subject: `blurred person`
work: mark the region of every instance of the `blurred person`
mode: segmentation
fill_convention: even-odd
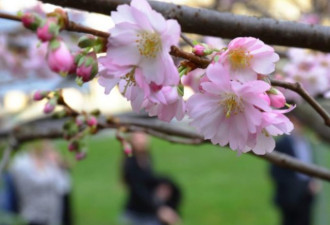
[[[29,225],[58,225],[63,224],[63,196],[70,191],[70,179],[67,173],[62,166],[62,161],[58,153],[57,153],[49,142],[43,141],[28,152],[17,155],[14,159],[10,170],[12,174],[14,182],[17,192],[19,211],[20,216],[27,221]]]
[[[133,157],[125,157],[123,165],[123,175],[124,181],[127,186],[129,192],[129,196],[125,208],[123,219],[124,224],[133,225],[152,225],[177,224],[180,220],[177,210],[180,202],[181,196],[178,186],[168,178],[160,177],[154,174],[152,167],[150,154],[148,145],[149,141],[147,135],[141,132],[136,132],[131,135],[130,141],[133,151]]]
[[[319,190],[319,184],[316,180],[309,176],[295,171],[272,165],[271,168],[271,175],[275,184],[275,195],[274,199],[275,203],[279,208],[282,216],[282,225],[308,225],[312,224],[312,209],[315,196]],[[303,125],[296,117],[289,115],[290,120],[294,123],[295,128],[290,136],[284,136],[276,143],[276,151],[292,156],[305,163],[313,163],[312,145],[305,136],[304,138]]]

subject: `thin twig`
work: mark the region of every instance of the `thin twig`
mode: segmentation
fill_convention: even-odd
[[[276,80],[271,80],[271,84],[275,86],[279,86],[284,88],[289,89],[297,93],[308,102],[323,119],[325,124],[326,125],[330,127],[330,116],[328,112],[305,90],[299,82],[293,83]]]
[[[99,127],[100,130],[112,129],[116,129],[120,127],[124,127],[128,129],[128,131],[143,131],[160,138],[174,143],[187,144],[200,144],[209,143],[209,140],[204,140],[201,135],[191,129],[185,129],[183,124],[171,124],[150,118],[140,118],[140,117],[124,115],[120,116],[118,114],[119,119],[115,119],[110,122],[105,122],[105,118],[100,118],[99,121],[100,126]],[[22,124],[15,129],[15,136],[20,144],[38,139],[51,138],[60,138],[62,135],[62,127],[66,119],[59,120],[55,120],[51,118],[38,120]],[[268,161],[277,165],[312,176],[325,180],[330,181],[330,171],[325,168],[311,164],[304,163],[292,157],[275,151],[265,155],[257,155],[250,153],[252,155]],[[0,132],[0,140],[8,137],[8,132]],[[33,130],[34,135],[30,132]],[[48,128],[44,129],[46,125]]]
[[[181,35],[180,35],[183,40],[189,45],[192,47],[194,47],[194,44],[193,43],[185,34],[181,33]]]

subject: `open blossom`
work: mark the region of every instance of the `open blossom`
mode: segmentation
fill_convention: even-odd
[[[248,143],[246,149],[242,152],[246,152],[252,150],[255,154],[262,155],[273,151],[275,147],[275,141],[273,136],[276,136],[286,134],[290,134],[294,127],[292,122],[283,114],[290,111],[295,107],[291,107],[290,109],[282,110],[273,110],[270,112],[263,112],[263,119],[262,123],[259,127],[257,132],[253,134],[249,134]]]
[[[246,148],[248,139],[249,133],[256,133],[258,128],[261,124],[263,119],[263,113],[271,110],[268,102],[258,96],[270,89],[270,85],[263,81],[253,81],[242,83],[236,81],[230,80],[230,73],[219,63],[215,63],[207,68],[206,72],[209,82],[204,82],[200,85],[203,87],[204,93],[197,93],[190,98],[187,103],[187,110],[188,114],[193,120],[191,124],[197,128],[202,133],[206,139],[211,139],[212,144],[219,144],[222,146],[229,144],[230,148],[241,152]]]
[[[153,82],[159,85],[176,85],[179,81],[179,75],[176,67],[169,53],[171,45],[177,45],[180,37],[180,27],[176,20],[165,20],[162,15],[152,9],[146,0],[133,0],[130,6],[126,5],[120,5],[115,12],[111,12],[111,16],[116,26],[110,30],[111,35],[109,39],[107,58],[112,63],[119,66],[128,66],[140,68],[145,79],[148,83]]]
[[[257,74],[262,74],[267,75],[271,73],[275,70],[275,63],[279,60],[279,56],[275,53],[273,48],[265,44],[260,40],[255,38],[249,37],[243,38],[236,38],[231,41],[228,46],[228,49],[221,55],[220,60],[223,65],[229,70],[232,78],[243,82],[257,79]]]

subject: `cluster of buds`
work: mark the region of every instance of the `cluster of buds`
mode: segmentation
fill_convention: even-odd
[[[97,117],[100,113],[99,110],[95,110],[90,113],[91,114],[84,113],[77,116],[73,119],[66,121],[66,122],[63,127],[64,138],[68,140],[69,140],[68,149],[71,152],[75,153],[76,159],[79,160],[84,159],[86,156],[86,150],[87,150],[85,145],[84,140],[87,135],[94,134],[97,132],[97,126],[98,124]]]
[[[41,42],[47,42],[48,48],[46,58],[49,68],[54,72],[58,73],[64,77],[69,74],[76,75],[76,81],[78,85],[80,85],[93,79],[98,72],[98,63],[96,53],[103,52],[106,50],[106,41],[102,38],[97,38],[91,35],[87,35],[80,38],[78,45],[82,50],[73,55],[65,43],[59,36],[60,31],[68,27],[69,22],[67,14],[61,9],[56,9],[54,12],[47,14],[46,19],[34,13],[26,13],[21,16],[21,19],[24,26],[36,33]]]
[[[117,129],[116,136],[117,140],[121,143],[124,154],[130,157],[133,155],[132,147],[129,141],[125,138],[124,133],[124,129]]]
[[[21,16],[21,20],[24,26],[29,29],[35,32],[40,41],[48,44],[48,51],[46,56],[48,65],[51,70],[62,75],[67,75],[71,71],[74,66],[74,60],[72,55],[65,43],[61,39],[59,36],[59,32],[67,26],[68,22],[68,17],[66,13],[61,9],[55,9],[54,12],[47,14],[46,18],[42,18],[42,17],[34,13],[26,13]]]
[[[59,96],[60,96],[58,91],[44,91],[38,90],[34,92],[33,96],[33,100],[36,101],[40,101],[44,99],[46,99],[48,100],[45,105],[43,111],[45,114],[49,114],[53,112],[55,109],[58,103]]]

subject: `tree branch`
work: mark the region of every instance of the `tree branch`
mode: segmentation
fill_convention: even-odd
[[[325,26],[315,25],[310,25],[301,23],[286,21],[279,21],[267,18],[258,18],[249,16],[235,15],[228,13],[224,13],[206,9],[198,9],[190,7],[161,2],[149,1],[152,7],[161,13],[167,18],[173,18],[178,20],[184,32],[201,34],[202,35],[216,36],[229,39],[241,36],[251,36],[259,38],[268,44],[306,48],[314,49],[321,51],[330,52],[330,28]],[[87,11],[91,11],[109,15],[111,11],[116,10],[116,7],[121,4],[129,4],[131,0],[113,0],[109,1],[103,0],[96,0],[92,1],[82,0],[42,0],[43,2]]]
[[[142,131],[149,134],[174,143],[187,144],[200,144],[209,143],[209,141],[204,139],[203,137],[182,123],[173,124],[166,123],[153,118],[149,118],[139,117],[133,114],[133,115],[122,114],[107,120],[104,117],[99,119],[99,130],[112,129],[116,129],[120,127],[125,127],[129,131]],[[21,144],[38,139],[43,139],[48,138],[50,139],[62,137],[62,127],[66,119],[55,120],[51,118],[45,118],[25,123],[20,125],[13,130],[14,131],[16,140]],[[253,153],[250,154],[266,160],[274,164],[325,180],[330,181],[330,170],[319,166],[304,163],[294,158],[275,151],[265,155],[256,155]],[[0,131],[0,140],[8,138],[11,130]]]

